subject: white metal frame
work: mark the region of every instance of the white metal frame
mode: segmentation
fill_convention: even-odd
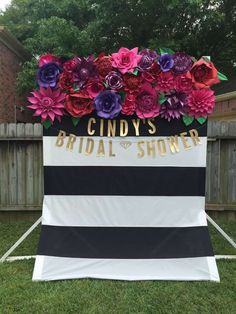
[[[0,258],[0,262],[2,263],[6,261],[13,262],[11,261],[20,260],[31,259],[36,257],[35,255],[23,256],[9,256],[28,236],[41,222],[42,221],[42,217],[41,217],[23,234],[7,252]],[[232,238],[207,214],[206,215],[207,219],[223,237],[236,249],[236,244]],[[216,259],[236,259],[236,255],[215,255]]]

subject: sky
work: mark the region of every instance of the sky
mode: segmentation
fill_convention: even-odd
[[[6,5],[7,5],[12,1],[10,0],[0,0],[0,9],[3,10],[5,9]]]

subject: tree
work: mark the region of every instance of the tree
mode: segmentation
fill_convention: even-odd
[[[236,62],[236,2],[232,0],[123,0],[116,1],[101,0],[13,0],[7,11],[0,13],[0,24],[6,25],[12,32],[31,52],[35,57],[45,52],[49,52],[68,57],[75,55],[84,56],[102,51],[111,52],[122,46],[133,47],[137,46],[154,48],[161,47],[169,47],[176,51],[184,51],[198,58],[203,55],[210,55],[218,68],[229,76],[235,71],[233,66]],[[20,93],[25,93],[29,85],[29,80],[35,78],[29,75],[33,72],[34,61],[26,63],[19,76],[18,87]]]

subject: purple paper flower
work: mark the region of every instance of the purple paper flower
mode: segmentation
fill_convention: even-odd
[[[38,69],[37,76],[37,80],[40,87],[45,87],[45,88],[49,87],[53,88],[56,87],[59,77],[61,70],[60,66],[56,63],[51,62],[45,64],[41,67]]]
[[[187,110],[187,101],[186,94],[182,93],[175,92],[167,96],[167,99],[165,103],[162,106],[161,104],[161,109],[160,113],[161,117],[166,119],[169,121],[172,119],[178,119],[182,116],[180,115],[185,115]]]
[[[172,71],[176,74],[182,74],[187,72],[191,69],[193,62],[190,56],[182,52],[178,52],[174,54],[173,57],[174,65],[173,63]]]
[[[96,67],[93,61],[93,57],[88,57],[90,58],[82,58],[78,65],[75,69],[73,73],[73,77],[77,87],[81,88],[89,79],[95,77],[97,73],[96,72]]]
[[[162,71],[165,72],[169,71],[173,66],[174,62],[173,60],[173,56],[171,54],[165,53],[163,55],[162,53],[158,60],[158,64],[160,65]]]
[[[157,59],[158,55],[157,55],[156,51],[148,49],[144,49],[138,54],[142,55],[142,57],[138,64],[138,68],[142,71],[146,71],[147,70],[152,66],[153,62]]]
[[[121,110],[121,99],[120,95],[119,95],[114,92],[107,90],[108,91],[103,91],[99,93],[99,94],[95,99],[95,107],[97,111],[98,116],[108,119],[109,118],[111,119],[117,116]]]
[[[110,88],[114,90],[120,89],[123,85],[123,82],[121,74],[115,71],[111,71],[105,78],[105,82],[109,88]]]

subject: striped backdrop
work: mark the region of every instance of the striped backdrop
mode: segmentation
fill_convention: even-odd
[[[149,135],[147,124],[140,122],[140,136],[135,136],[131,118],[127,119],[130,128],[126,138],[99,136],[99,117],[96,118],[97,123],[92,125],[95,131],[93,136],[95,153],[88,155],[79,152],[79,140],[82,136],[85,144],[88,137],[87,128],[88,118],[82,118],[77,127],[73,126],[69,118],[65,118],[61,124],[57,123],[51,128],[44,131],[43,143],[44,151],[44,188],[43,217],[40,240],[32,280],[51,280],[81,278],[96,278],[130,280],[209,280],[220,281],[209,236],[205,212],[205,171],[206,163],[207,127],[196,124],[186,127],[179,121],[167,122],[162,119],[154,119],[157,130],[156,135]],[[166,143],[167,152],[165,156],[148,156],[144,144],[145,154],[143,158],[137,158],[137,141],[156,141],[194,128],[198,129],[201,145],[194,146],[191,142],[191,137],[186,138],[193,148],[185,151],[179,137],[180,153],[173,154]],[[59,129],[77,136],[73,151],[66,150],[66,142],[61,148],[55,145]],[[100,139],[104,139],[105,157],[96,156],[97,145]],[[109,157],[109,143],[111,139],[115,156]],[[119,134],[119,119],[117,119],[117,134]],[[124,141],[130,145],[125,147],[120,143]],[[103,132],[106,134],[106,124]]]

